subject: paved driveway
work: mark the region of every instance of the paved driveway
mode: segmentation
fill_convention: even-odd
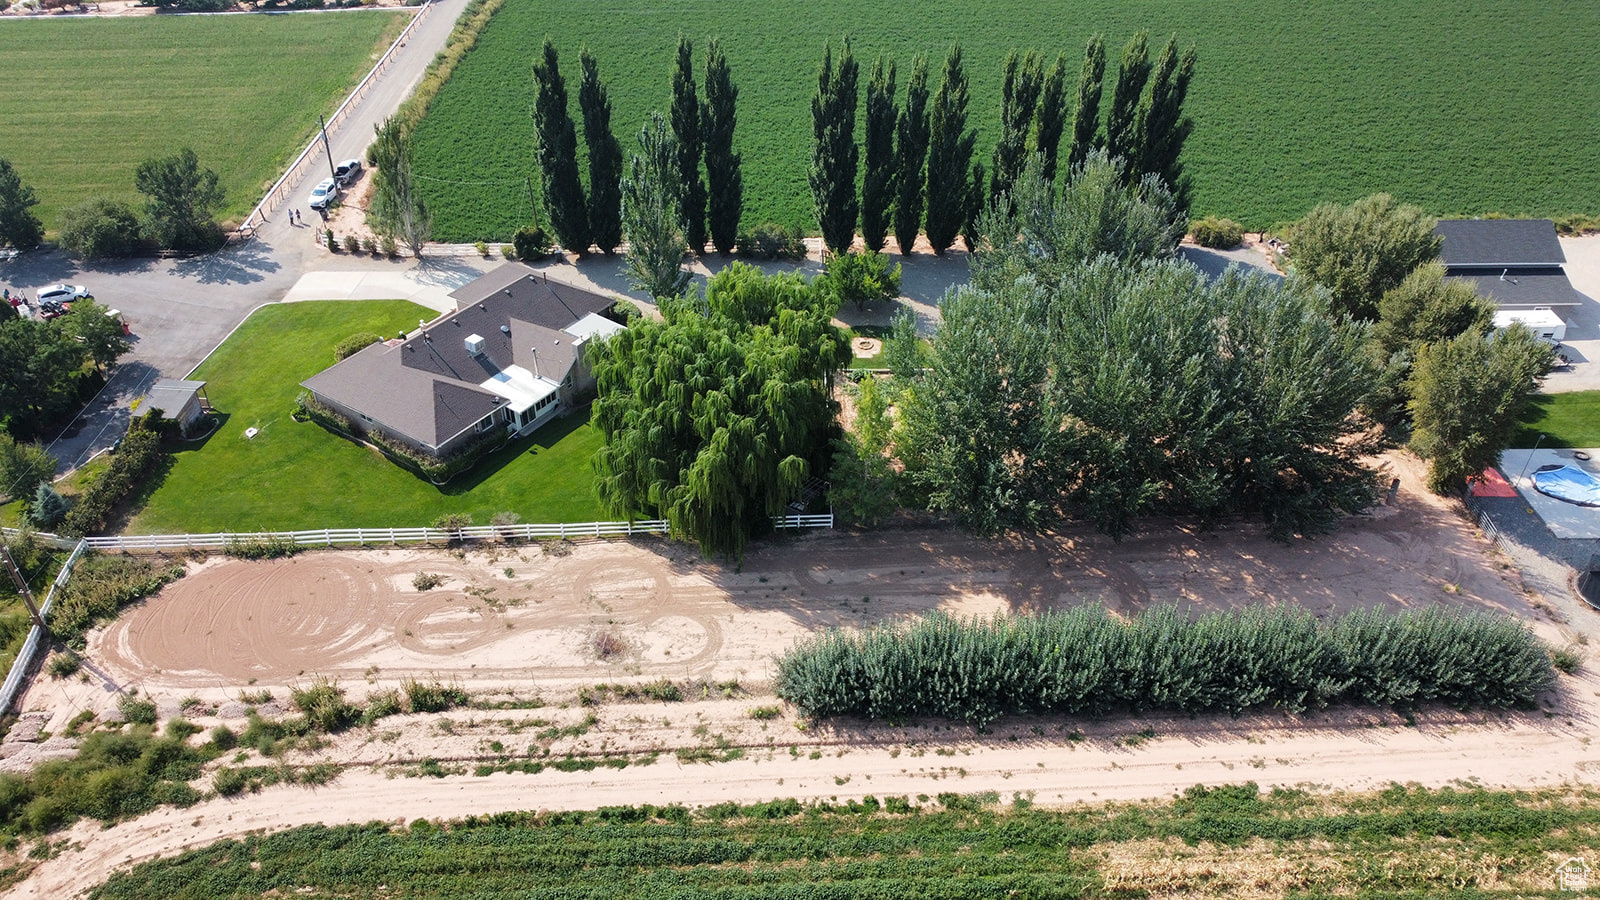
[[[1546,392],[1557,392],[1600,389],[1600,234],[1580,237],[1561,238],[1560,242],[1567,261],[1565,270],[1574,288],[1584,297],[1584,301],[1573,314],[1567,317],[1568,325],[1563,353],[1576,364],[1569,370],[1552,373],[1543,385]]]

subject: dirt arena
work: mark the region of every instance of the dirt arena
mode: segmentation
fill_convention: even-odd
[[[458,680],[470,689],[506,685],[558,690],[604,680],[658,678],[766,681],[774,658],[797,639],[824,627],[864,625],[939,609],[958,614],[1040,610],[1095,602],[1127,614],[1168,601],[1216,607],[1279,602],[1299,604],[1321,615],[1368,605],[1417,606],[1441,602],[1508,613],[1537,622],[1547,614],[1531,607],[1514,574],[1456,514],[1437,499],[1402,491],[1394,504],[1351,522],[1335,535],[1280,545],[1248,525],[1204,533],[1165,522],[1117,543],[1089,531],[984,542],[947,529],[825,532],[761,543],[739,566],[704,561],[690,548],[661,540],[472,549],[468,552],[398,549],[306,553],[288,560],[252,562],[215,557],[90,638],[89,659],[115,685],[159,692],[287,684],[313,674],[377,683],[430,674]],[[426,591],[412,586],[420,571],[443,575],[443,584]]]

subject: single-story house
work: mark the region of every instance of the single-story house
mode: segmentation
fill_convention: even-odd
[[[1448,278],[1470,281],[1481,295],[1493,301],[1500,310],[1545,310],[1559,316],[1570,315],[1584,299],[1572,286],[1564,271],[1565,257],[1551,219],[1474,219],[1470,220],[1439,220],[1434,232],[1442,238],[1440,254]]]
[[[508,263],[450,294],[458,307],[402,338],[372,344],[302,383],[315,401],[348,418],[357,427],[381,433],[428,456],[442,458],[497,427],[516,435],[534,429],[572,408],[578,398],[593,387],[593,377],[583,359],[585,345],[621,331],[623,326],[607,317],[617,300],[555,281],[520,263]]]
[[[135,415],[141,415],[153,408],[161,410],[163,417],[176,422],[183,437],[192,437],[204,413],[212,410],[205,392],[206,382],[194,380],[160,379],[155,382],[134,406]]]

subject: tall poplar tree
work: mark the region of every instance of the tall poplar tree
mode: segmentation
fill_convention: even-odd
[[[1151,71],[1148,55],[1148,35],[1141,31],[1134,35],[1124,51],[1113,95],[1106,131],[1106,147],[1110,157],[1123,159],[1127,164],[1125,176],[1135,181],[1139,175],[1140,122],[1139,117],[1143,93]]]
[[[578,169],[575,126],[568,112],[566,89],[559,68],[558,54],[550,38],[545,38],[541,60],[535,63],[534,74],[539,86],[534,115],[544,200],[551,225],[563,248],[583,256],[588,253],[591,239],[587,207]]]
[[[42,224],[30,209],[38,204],[34,189],[22,182],[9,160],[0,157],[0,245],[8,245],[19,250],[31,250],[37,247],[42,240],[44,232]]]
[[[864,171],[861,195],[861,230],[867,251],[879,252],[886,242],[895,190],[896,164],[894,142],[897,110],[895,105],[896,65],[891,61],[886,65],[881,54],[875,63],[866,93]]]
[[[1073,119],[1073,132],[1068,161],[1069,174],[1082,166],[1092,150],[1096,147],[1105,64],[1105,55],[1103,39],[1099,34],[1092,36],[1087,46],[1081,70]]]
[[[677,148],[664,116],[656,112],[638,134],[638,149],[631,155],[628,176],[621,183],[624,226],[628,237],[627,272],[630,283],[659,301],[680,296],[690,283],[690,275],[681,266],[685,245],[679,209],[680,191],[677,182]]]
[[[737,87],[733,83],[726,58],[719,41],[712,39],[707,50],[704,103],[702,109],[702,130],[708,190],[707,203],[710,238],[719,253],[725,256],[734,250],[742,212],[742,156],[733,150],[733,138],[736,122]]]
[[[1175,35],[1165,46],[1156,64],[1147,94],[1140,110],[1140,174],[1155,174],[1168,185],[1183,210],[1187,211],[1189,187],[1179,158],[1184,144],[1193,128],[1193,120],[1183,114],[1183,106],[1195,65],[1196,53],[1192,45],[1179,57]]]
[[[701,110],[695,87],[692,45],[688,38],[680,36],[672,84],[671,124],[676,140],[680,190],[680,213],[689,247],[697,255],[703,253],[707,237],[706,224],[706,188],[700,172],[702,153],[701,130]]]
[[[940,255],[953,244],[971,211],[973,189],[969,172],[976,138],[975,132],[967,128],[969,89],[963,66],[960,45],[955,44],[947,55],[940,87],[933,100],[929,118],[930,130],[926,187],[927,212],[926,233],[934,252]]]
[[[1044,158],[1044,171],[1047,179],[1053,179],[1056,171],[1060,141],[1066,126],[1065,87],[1065,54],[1059,54],[1044,82],[1039,97],[1033,149]]]
[[[902,255],[911,255],[921,226],[926,178],[925,164],[929,138],[927,71],[926,58],[919,53],[914,59],[904,107],[900,111],[896,125],[894,231]]]
[[[1043,83],[1042,65],[1037,54],[1031,50],[1021,58],[1013,49],[1005,58],[1002,94],[1001,131],[993,155],[993,165],[989,185],[989,198],[995,198],[1007,193],[1020,173],[1028,152],[1028,140]]]
[[[859,151],[855,138],[855,115],[858,97],[858,67],[846,38],[835,70],[830,43],[826,48],[812,105],[814,136],[811,168],[808,174],[818,223],[828,252],[836,254],[847,253],[853,240],[860,207],[856,185]]]
[[[590,190],[588,208],[593,241],[601,252],[610,255],[620,245],[622,232],[621,209],[621,182],[623,162],[620,144],[610,127],[611,109],[606,88],[600,79],[597,64],[585,46],[580,52],[581,74],[579,101],[583,116],[585,137],[589,152]]]

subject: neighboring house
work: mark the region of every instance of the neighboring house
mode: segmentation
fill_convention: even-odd
[[[1570,284],[1563,268],[1566,261],[1552,220],[1475,219],[1471,220],[1440,220],[1434,232],[1442,238],[1441,257],[1448,278],[1471,281],[1479,294],[1493,301],[1499,310],[1521,320],[1532,318],[1543,322],[1570,317],[1584,299]],[[1521,311],[1540,315],[1519,316]],[[1540,333],[1551,329],[1535,327]]]
[[[508,263],[450,294],[458,306],[404,338],[372,344],[302,383],[315,400],[367,430],[379,431],[425,455],[442,459],[479,436],[500,427],[516,435],[533,429],[572,408],[579,397],[593,387],[593,377],[583,359],[584,345],[622,331],[622,326],[607,317],[616,299],[552,281],[521,263]]]

